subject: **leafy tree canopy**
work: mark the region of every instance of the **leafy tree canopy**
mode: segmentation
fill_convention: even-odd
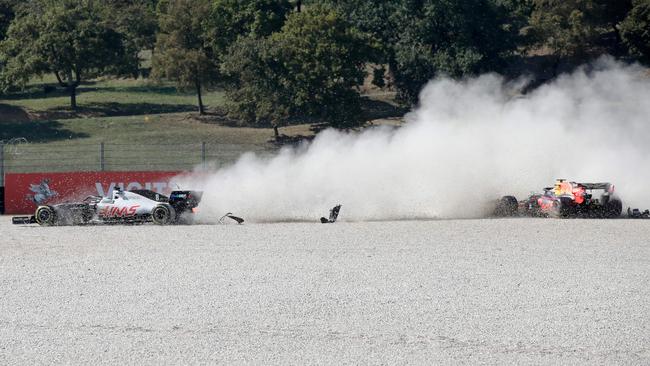
[[[16,6],[19,4],[19,0],[0,0],[0,40],[2,40],[6,37],[7,31],[12,20],[14,19]]]
[[[111,25],[115,29],[125,36],[126,44],[127,54],[134,58],[134,62],[129,63],[136,66],[141,62],[138,58],[139,53],[144,50],[152,50],[155,44],[158,27],[158,23],[156,9],[158,0],[104,0],[104,17]],[[137,76],[137,70],[125,70],[125,72],[130,72]]]
[[[15,9],[18,3],[18,0],[0,0],[0,41],[5,40],[9,26],[13,20],[15,16]],[[0,75],[2,74],[6,62],[0,54]],[[2,92],[2,88],[0,88],[0,95]]]
[[[71,107],[76,109],[76,89],[82,81],[104,74],[113,74],[130,60],[125,56],[124,36],[109,26],[101,16],[101,2],[89,0],[78,1],[70,0],[33,0],[19,7],[16,17],[9,28],[7,39],[0,44],[0,49],[7,64],[3,74],[3,85],[24,85],[32,76],[53,73],[61,85],[71,92]]]
[[[321,0],[320,2],[336,9],[338,13],[346,17],[347,21],[359,30],[368,34],[373,42],[374,48],[382,52],[370,56],[380,56],[378,57],[371,57],[376,62],[388,62],[392,54],[392,46],[401,30],[403,25],[398,27],[392,21],[394,15],[399,7],[402,0],[390,1],[358,0]]]
[[[184,89],[193,88],[197,93],[200,114],[205,113],[201,92],[203,86],[213,83],[217,77],[217,71],[212,50],[204,34],[204,15],[210,10],[210,0],[169,0],[159,6],[159,25],[160,29],[157,37],[156,48],[152,61],[153,70],[153,76],[157,78],[167,78],[175,81],[180,88]]]
[[[506,26],[511,20],[506,8],[488,0],[403,0],[393,18],[394,24],[402,24],[394,46],[394,59],[392,67],[401,100],[414,103],[422,86],[432,78],[441,73],[454,77],[460,77],[471,74],[499,69],[515,48],[518,31]]]
[[[608,52],[604,49],[603,38],[609,33],[613,32],[618,39],[618,30],[617,26],[631,8],[631,0],[534,0],[534,10],[531,15],[530,23],[538,45],[548,47],[559,57],[585,59],[592,55]]]
[[[260,38],[268,36],[282,27],[289,12],[293,9],[293,5],[287,0],[213,0],[211,8],[208,12],[209,16],[205,24],[206,33],[210,43],[215,52],[215,56],[218,60],[226,54],[229,46],[233,44],[239,36],[249,36]]]
[[[620,25],[622,38],[625,44],[629,47],[630,53],[638,57],[647,64],[650,64],[650,0],[634,0],[632,9],[627,17]]]
[[[368,53],[366,40],[361,33],[351,26],[335,11],[325,7],[311,6],[302,12],[291,14],[280,31],[265,39],[250,37],[242,38],[233,45],[223,64],[223,71],[232,76],[233,84],[227,89],[231,113],[246,121],[277,126],[287,122],[293,116],[308,116],[329,121],[335,126],[342,127],[358,124],[360,116],[359,95],[354,88],[362,83],[365,75],[363,68]]]

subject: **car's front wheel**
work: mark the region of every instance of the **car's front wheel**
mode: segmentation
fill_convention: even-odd
[[[39,206],[36,211],[35,215],[35,219],[38,224],[44,226],[50,226],[55,225],[57,220],[55,211],[53,207],[49,206]]]

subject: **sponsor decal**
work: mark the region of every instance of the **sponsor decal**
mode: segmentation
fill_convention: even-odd
[[[155,182],[147,182],[141,183],[136,181],[127,183],[121,182],[112,182],[106,186],[99,182],[95,183],[96,190],[99,196],[106,196],[113,191],[115,187],[119,187],[122,191],[138,190],[142,189],[151,190],[160,193],[167,192],[168,194],[171,190],[171,187],[168,187],[169,183],[165,181]]]
[[[136,171],[132,172],[79,172],[57,173],[29,173],[21,174],[8,172],[5,176],[5,214],[33,214],[38,205],[55,204],[66,202],[80,201],[89,196],[105,196],[112,192],[114,187],[119,187],[125,190],[148,189],[168,196],[174,186],[170,184],[171,179],[183,173],[178,171],[157,171],[151,172]],[[119,211],[123,215],[129,214]]]
[[[118,218],[131,217],[136,215],[137,210],[141,205],[134,205],[132,206],[119,207],[115,206],[106,206],[101,208],[99,212],[99,216],[107,218],[114,217]]]

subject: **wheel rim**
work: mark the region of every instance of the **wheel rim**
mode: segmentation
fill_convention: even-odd
[[[164,222],[167,218],[168,215],[167,214],[166,210],[163,208],[157,208],[156,210],[155,208],[153,215],[156,221],[160,222]]]
[[[49,210],[47,209],[40,209],[38,215],[39,221],[43,222],[47,222],[50,220],[51,216],[51,214]]]

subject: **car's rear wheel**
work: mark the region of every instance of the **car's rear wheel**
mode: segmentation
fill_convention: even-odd
[[[86,209],[82,210],[81,220],[81,224],[88,224],[93,218],[94,213],[93,212],[90,208],[84,208]]]
[[[497,203],[494,213],[496,216],[503,217],[516,216],[518,209],[518,202],[516,198],[512,196],[503,196]]]
[[[50,226],[56,224],[56,213],[52,206],[41,206],[37,208],[35,215],[35,219],[38,224],[44,226]]]
[[[561,216],[561,210],[562,202],[558,200],[553,200],[552,203],[550,207],[545,210],[545,215],[544,217],[556,218],[560,218]]]
[[[560,218],[574,218],[578,216],[578,210],[576,206],[572,202],[574,201],[568,197],[560,197],[559,199],[553,202],[553,206],[550,213],[549,217]]]
[[[152,211],[152,220],[155,224],[162,225],[166,225],[172,223],[173,217],[173,213],[169,206],[163,205],[157,205]]]

